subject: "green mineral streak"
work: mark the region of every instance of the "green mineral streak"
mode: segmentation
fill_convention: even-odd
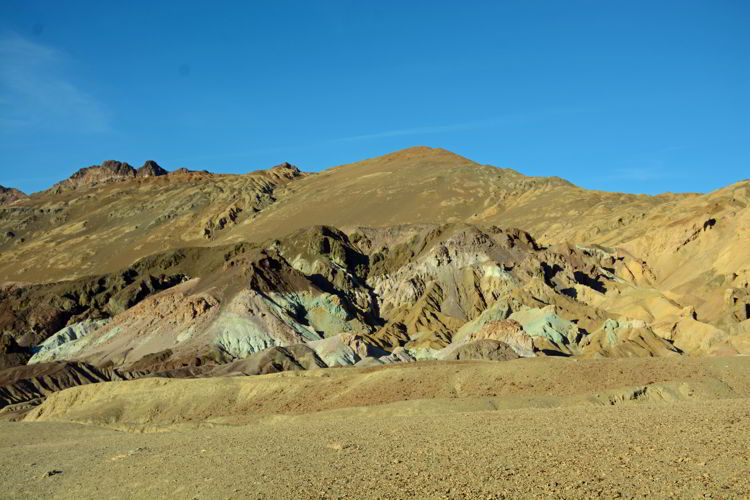
[[[566,344],[574,342],[577,334],[577,327],[571,322],[559,317],[553,312],[540,309],[526,309],[526,310],[515,312],[509,318],[518,321],[529,335],[547,338],[558,344]]]

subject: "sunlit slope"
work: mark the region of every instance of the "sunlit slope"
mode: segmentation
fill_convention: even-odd
[[[276,201],[285,185],[304,175],[297,169],[285,164],[268,170],[242,175],[218,175],[200,172],[178,172],[157,177],[136,178],[117,182],[80,187],[70,190],[48,190],[0,207],[0,281],[49,282],[114,271],[130,265],[138,259],[159,252],[191,246],[211,245],[216,234],[268,207]]]

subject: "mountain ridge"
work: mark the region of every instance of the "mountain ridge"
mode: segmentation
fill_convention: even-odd
[[[98,165],[91,166],[79,169],[68,178],[61,181],[52,186],[49,190],[57,194],[65,190],[94,186],[98,184],[115,182],[119,182],[134,178],[155,177],[169,174],[166,170],[159,166],[155,161],[151,160],[146,161],[142,166],[136,169],[127,163],[114,160],[107,160]]]
[[[469,356],[563,356],[600,357],[750,354],[750,182],[743,182],[706,194],[665,194],[654,196],[586,190],[557,177],[528,177],[512,170],[480,164],[445,150],[416,147],[310,174],[288,163],[239,175],[181,170],[163,174],[148,162],[139,170],[116,161],[82,172],[70,189],[48,190],[0,207],[0,333],[6,336],[0,356],[5,364],[74,362],[141,373],[175,373],[196,376],[225,363],[240,363],[247,371],[363,363],[375,364]]]

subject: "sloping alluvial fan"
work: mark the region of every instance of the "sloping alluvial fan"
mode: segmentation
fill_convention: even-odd
[[[169,173],[152,160],[137,169],[113,160],[81,170],[49,190],[29,195],[7,188],[0,188],[0,402],[9,408],[40,399],[52,391],[85,383],[153,376],[185,377],[268,373],[356,364],[366,366],[423,360],[508,359],[539,356],[619,357],[750,354],[750,181],[745,181],[708,194],[636,195],[587,191],[558,178],[527,177],[508,169],[478,164],[441,149],[414,148],[312,174],[287,164],[242,175],[223,175],[179,169]]]

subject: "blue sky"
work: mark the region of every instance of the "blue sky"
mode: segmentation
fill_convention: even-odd
[[[750,2],[744,0],[666,1],[413,1],[135,2],[0,0],[0,183],[32,192],[49,186],[80,168],[113,158],[138,166],[152,158],[169,170],[182,167],[240,174],[289,160],[304,170],[317,170],[417,145],[442,147],[483,163],[512,168],[529,175],[558,175],[587,188],[632,192],[707,191],[750,177]]]

